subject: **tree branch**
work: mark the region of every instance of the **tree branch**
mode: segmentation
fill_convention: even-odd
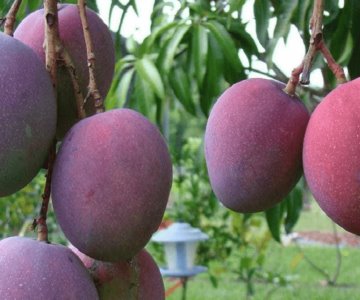
[[[311,67],[316,54],[320,50],[327,62],[329,67],[336,77],[339,84],[346,82],[346,78],[343,70],[341,66],[336,63],[330,52],[326,46],[323,40],[322,26],[323,24],[324,0],[315,0],[314,5],[313,13],[310,22],[310,28],[312,32],[310,42],[309,48],[305,56],[303,61],[300,66],[293,70],[293,72],[284,91],[290,95],[294,95],[296,87],[298,84],[300,75],[301,73],[301,78],[300,83],[307,86],[310,82],[310,77]]]
[[[86,115],[84,107],[84,98],[81,90],[77,73],[75,66],[71,57],[67,50],[63,47],[61,45],[61,50],[59,54],[59,61],[63,62],[64,67],[66,68],[68,72],[72,82],[73,87],[76,100],[77,111],[77,115],[79,119],[82,119],[86,117]]]
[[[44,0],[45,20],[45,58],[46,68],[50,74],[55,95],[56,97],[57,77],[57,42],[59,39],[58,27],[57,4],[57,0]],[[34,227],[38,226],[38,240],[48,242],[48,231],[46,221],[47,217],[48,205],[50,200],[52,171],[56,153],[56,140],[54,140],[49,152],[48,163],[48,167],[44,192],[42,196],[42,203],[39,216],[34,223]]]
[[[53,167],[55,161],[56,155],[56,140],[54,140],[51,146],[49,153],[47,169],[46,181],[43,195],[42,196],[42,203],[39,216],[36,221],[33,225],[37,227],[38,240],[48,242],[48,231],[46,222],[47,216],[48,206],[50,198],[51,190],[51,183]]]
[[[96,59],[95,54],[93,49],[93,45],[90,33],[89,28],[86,11],[86,0],[78,0],[78,7],[82,24],[87,53],[87,57],[89,70],[89,77],[88,94],[85,99],[85,103],[90,97],[94,100],[94,104],[96,113],[104,112],[104,106],[103,99],[97,86],[96,81],[95,75],[96,65]]]
[[[12,5],[10,9],[5,18],[4,31],[4,33],[8,35],[13,36],[15,22],[16,20],[16,15],[22,2],[22,0],[15,0]]]

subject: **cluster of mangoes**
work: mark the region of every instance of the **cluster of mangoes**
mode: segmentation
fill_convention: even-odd
[[[298,98],[287,94],[283,84],[267,79],[247,79],[228,88],[214,105],[207,124],[205,139],[205,153],[210,180],[215,194],[226,207],[239,212],[256,212],[268,209],[283,199],[292,189],[304,172],[309,187],[320,206],[333,221],[352,233],[360,234],[360,96],[360,79],[356,79],[337,87],[325,97],[310,116],[308,111]]]
[[[22,237],[11,237],[0,241],[0,299],[113,299],[164,299],[164,288],[159,270],[151,257],[143,248],[160,225],[169,196],[172,180],[172,165],[167,146],[157,127],[140,114],[130,109],[119,109],[95,114],[94,104],[90,100],[84,104],[87,117],[79,121],[73,85],[66,67],[60,60],[58,67],[56,92],[45,66],[44,33],[45,23],[44,10],[38,10],[27,16],[18,26],[12,38],[0,32],[0,89],[1,93],[0,126],[1,145],[0,152],[0,198],[14,193],[29,183],[46,163],[50,147],[54,140],[61,141],[53,169],[51,188],[51,196],[56,218],[65,235],[73,246],[70,248]],[[85,99],[89,79],[86,49],[80,17],[77,5],[58,5],[59,32],[62,45],[70,55],[75,66],[80,87]],[[104,98],[107,94],[113,77],[115,60],[113,41],[109,30],[95,12],[87,9],[87,16],[96,58],[96,78],[99,90]]]

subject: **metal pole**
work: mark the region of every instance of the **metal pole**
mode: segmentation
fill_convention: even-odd
[[[182,292],[182,300],[186,300],[187,285],[188,277],[184,277],[182,280],[182,287],[183,285]]]

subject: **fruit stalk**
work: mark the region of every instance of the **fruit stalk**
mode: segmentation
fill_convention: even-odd
[[[342,67],[338,64],[332,56],[323,39],[322,28],[323,24],[324,0],[315,0],[314,5],[313,13],[310,22],[310,28],[312,32],[310,40],[309,48],[305,56],[303,61],[300,66],[294,69],[285,89],[283,90],[287,93],[292,96],[295,94],[296,87],[299,82],[304,85],[308,85],[310,82],[310,73],[312,64],[315,56],[318,51],[320,51],[326,60],[329,67],[335,76],[338,83],[343,83],[347,81]],[[301,74],[301,81],[299,79]]]
[[[59,38],[58,27],[57,4],[57,0],[44,0],[45,20],[45,60],[46,68],[50,75],[55,94],[56,96],[57,78],[57,52]],[[34,226],[37,226],[38,240],[48,242],[48,231],[46,222],[48,207],[51,191],[51,182],[53,165],[55,160],[56,152],[56,140],[55,140],[49,151],[48,164],[48,169],[46,177],[46,181],[43,195],[42,196],[42,203],[39,216],[36,220]]]
[[[326,60],[329,67],[335,76],[337,80],[337,83],[340,84],[347,82],[347,81],[343,68],[338,64],[337,64],[335,60],[331,54],[324,41],[321,41],[320,46],[319,44],[319,49],[323,55]]]
[[[8,35],[13,36],[14,29],[14,25],[16,20],[16,15],[22,2],[22,0],[15,0],[12,5],[9,11],[6,16],[5,20],[4,29],[4,33]]]
[[[46,177],[46,181],[43,195],[42,196],[42,203],[39,216],[36,221],[38,237],[38,240],[48,242],[48,232],[46,223],[48,207],[51,191],[51,180],[54,162],[55,162],[56,154],[56,140],[54,140],[53,144],[49,152],[48,164],[47,165],[48,169]]]
[[[78,0],[78,7],[82,25],[87,52],[87,56],[89,72],[89,77],[88,94],[85,99],[85,103],[90,97],[94,99],[94,102],[96,113],[104,112],[104,108],[103,99],[97,86],[95,75],[96,63],[96,59],[93,47],[93,44],[90,32],[89,27],[88,21],[86,13],[86,0]]]
[[[310,72],[313,60],[319,48],[319,44],[321,43],[323,38],[322,29],[323,22],[324,0],[314,0],[314,7],[312,16],[310,20],[310,28],[312,32],[310,40],[310,43],[308,51],[304,59],[304,66],[301,78],[301,84],[308,85],[310,82],[309,77],[310,79]]]
[[[76,100],[77,113],[78,119],[82,119],[86,117],[86,115],[84,107],[84,100],[79,81],[77,73],[76,68],[70,55],[68,51],[63,47],[61,47],[61,50],[59,54],[59,61],[63,61],[64,65],[68,72],[70,76],[72,83]]]
[[[56,92],[57,70],[57,47],[59,38],[58,27],[57,2],[56,0],[44,0],[45,20],[45,58],[46,68],[50,74],[54,89]]]

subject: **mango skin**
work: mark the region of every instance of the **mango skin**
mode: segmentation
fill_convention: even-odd
[[[19,190],[31,181],[41,168],[45,161],[52,141],[55,137],[56,123],[56,105],[55,96],[50,78],[44,66],[35,53],[28,47],[17,40],[0,32],[0,149],[0,198],[9,195]]]
[[[309,119],[309,112],[297,97],[291,97],[282,90],[285,86],[281,83],[265,79],[247,79],[231,86],[220,97],[215,104],[208,119],[205,135],[205,154],[209,177],[214,192],[223,205],[234,211],[246,213],[262,211],[270,208],[283,199],[291,190],[302,175],[302,149],[304,133]]]
[[[87,94],[87,88],[89,79],[86,49],[81,22],[77,6],[72,4],[60,4],[58,7],[59,32],[63,45],[71,56],[76,69],[84,99]],[[101,95],[105,98],[110,87],[114,72],[115,60],[115,51],[110,31],[97,14],[93,11],[87,8],[87,13],[90,31],[94,47],[94,51],[96,58],[96,80]],[[58,114],[57,137],[60,141],[75,122],[78,121],[75,96],[71,81],[68,72],[64,66],[60,66],[58,70]],[[40,9],[28,15],[19,25],[14,33],[14,37],[29,46],[37,53],[41,60],[45,63],[44,40],[44,10]],[[93,102],[89,101],[85,106],[87,115],[94,114]]]
[[[53,245],[22,237],[11,237],[0,241],[0,299],[36,299],[40,300],[57,299],[71,300],[86,299],[92,300],[99,299],[96,288],[88,272],[78,257],[69,248],[59,245]]]
[[[112,263],[99,261],[87,256],[71,245],[70,249],[79,257],[91,274],[96,285],[101,300],[125,300],[132,299],[131,296],[137,295],[135,299],[140,300],[165,300],[165,290],[161,274],[159,269],[151,255],[144,249],[139,252],[131,261],[123,261]]]
[[[360,234],[360,139],[360,78],[339,86],[327,95],[316,108],[311,117],[305,136],[303,154],[304,172],[308,185],[316,200],[324,212],[336,223],[346,230],[358,235]]]
[[[67,134],[58,153],[54,168],[52,184],[52,196],[54,209],[58,222],[64,233],[71,243],[83,253],[98,260],[107,261],[116,261],[130,259],[143,248],[160,225],[168,199],[172,181],[172,166],[170,156],[165,142],[157,128],[141,114],[129,109],[117,109],[89,117],[76,124]]]

